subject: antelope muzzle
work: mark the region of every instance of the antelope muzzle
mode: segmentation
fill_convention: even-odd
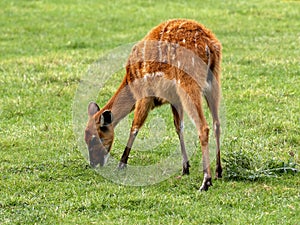
[[[89,155],[90,165],[95,168],[96,167],[100,164],[100,166],[104,166],[108,153],[101,140],[98,136],[94,136],[94,134],[88,145]]]

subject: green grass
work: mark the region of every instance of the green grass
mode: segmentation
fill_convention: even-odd
[[[300,187],[299,170],[300,136],[300,57],[300,1],[207,1],[203,2],[171,1],[98,1],[94,0],[82,1],[11,1],[3,0],[0,5],[0,224],[290,224],[297,224],[300,220]],[[191,160],[191,175],[178,179],[176,174],[158,184],[142,187],[122,186],[107,180],[90,168],[83,156],[73,131],[72,108],[74,97],[81,78],[87,73],[88,67],[102,55],[121,45],[138,41],[154,26],[164,20],[177,17],[194,19],[204,24],[215,33],[223,45],[222,81],[223,109],[226,121],[222,143],[224,170],[224,180],[213,181],[214,186],[206,193],[197,192],[203,176],[198,165],[201,154],[198,150]],[[118,82],[114,81],[106,86],[98,100],[103,104],[115,90]],[[159,153],[145,154],[134,151],[132,163],[138,163],[140,158],[155,160]],[[119,158],[122,151],[117,142],[113,149],[114,157]],[[162,107],[157,113],[170,115],[168,107]],[[170,144],[165,144],[160,151],[169,152]],[[116,80],[122,80],[122,73],[117,73]],[[174,136],[174,130],[170,129],[170,135]],[[171,121],[171,117],[167,117],[166,121]],[[147,136],[147,129],[142,135]]]

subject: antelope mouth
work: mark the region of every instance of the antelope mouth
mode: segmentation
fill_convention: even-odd
[[[108,160],[110,155],[109,153],[105,154],[101,154],[100,152],[100,155],[96,157],[91,155],[90,153],[89,157],[90,165],[92,168],[102,167],[106,164]]]

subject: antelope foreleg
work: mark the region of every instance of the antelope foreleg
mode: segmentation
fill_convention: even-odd
[[[150,110],[152,109],[153,105],[153,99],[151,98],[144,98],[137,101],[134,113],[134,118],[132,124],[130,135],[126,146],[125,148],[119,164],[119,169],[122,169],[126,167],[130,152],[130,151],[132,147],[139,130],[141,128],[145,121],[147,117]]]
[[[130,134],[129,141],[128,139],[127,146],[125,148],[119,164],[119,169],[124,169],[126,167],[130,152],[131,149],[136,136],[137,136],[138,132],[138,129],[135,129],[131,131]]]

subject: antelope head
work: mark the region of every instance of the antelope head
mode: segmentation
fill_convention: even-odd
[[[113,142],[114,136],[114,129],[112,123],[113,117],[111,111],[107,110],[101,112],[99,107],[95,102],[91,102],[88,107],[88,117],[89,117],[86,129],[85,130],[85,141],[88,147],[90,164],[92,167],[96,167],[99,163],[101,167],[104,165],[108,157],[108,153],[109,153]]]

